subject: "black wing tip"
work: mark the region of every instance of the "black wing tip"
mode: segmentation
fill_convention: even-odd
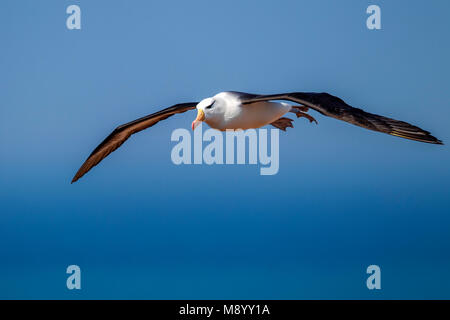
[[[440,145],[444,145],[444,143],[440,140],[430,134],[428,134],[426,138],[422,140],[419,140],[419,141],[432,144]]]
[[[72,184],[79,180],[79,178],[80,178],[82,177],[77,175],[79,174],[76,174],[71,181],[71,185]]]
[[[428,137],[433,140],[431,143],[440,145],[444,145],[444,142],[435,137],[430,134],[429,135]]]
[[[388,134],[405,139],[421,142],[430,144],[443,145],[445,144],[440,140],[425,131],[422,131],[427,135],[417,135],[413,134],[401,133],[397,131],[393,131]]]
[[[72,184],[76,182],[86,174],[90,169],[90,167],[86,172],[84,167],[86,162],[85,162],[76,173],[73,178],[72,177],[71,184]]]
[[[446,145],[440,140],[437,139],[433,141],[421,141],[424,142],[432,144],[441,145]]]

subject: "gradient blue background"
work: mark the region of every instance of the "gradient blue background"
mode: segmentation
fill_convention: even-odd
[[[326,91],[343,98],[348,104],[419,125],[446,142],[450,142],[449,40],[449,1],[75,1],[1,1],[0,5],[0,198],[0,298],[62,298],[213,299],[450,298],[450,156],[449,147],[423,144],[369,131],[318,115],[318,127],[300,118],[288,134],[280,133],[280,172],[274,176],[260,176],[258,166],[175,166],[170,159],[170,134],[175,128],[188,127],[196,114],[184,113],[135,136],[73,186],[70,179],[94,147],[116,126],[178,102],[198,100],[224,90],[270,93],[293,91]],[[77,263],[82,269],[82,291],[69,291],[66,287],[66,266]],[[372,263],[382,267],[382,291],[369,291],[366,287],[366,267]],[[366,28],[366,7],[378,3],[382,11],[382,30],[372,32]],[[81,5],[82,30],[67,30],[65,9],[71,4]]]

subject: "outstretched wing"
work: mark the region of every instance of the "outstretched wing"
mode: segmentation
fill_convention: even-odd
[[[246,104],[260,101],[275,100],[286,100],[295,102],[309,107],[317,111],[326,116],[332,117],[367,129],[385,133],[396,136],[417,141],[435,144],[441,144],[443,143],[428,132],[418,127],[405,122],[366,112],[361,109],[352,107],[347,104],[341,99],[327,93],[308,93],[296,92],[291,93],[268,95],[247,95],[242,97],[242,103]]]
[[[178,113],[182,113],[195,108],[198,102],[190,102],[175,105],[157,112],[117,127],[109,136],[105,138],[103,142],[99,144],[82,165],[73,178],[72,183],[76,181],[89,171],[92,167],[96,166],[99,162],[122,145],[131,135],[154,125],[160,121]]]

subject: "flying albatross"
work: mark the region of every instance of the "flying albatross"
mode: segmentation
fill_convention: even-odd
[[[313,117],[306,113],[310,108],[326,116],[332,117],[371,130],[381,132],[407,139],[434,144],[441,144],[443,143],[428,132],[418,127],[405,122],[366,112],[361,109],[352,107],[339,98],[327,93],[308,93],[300,92],[266,95],[261,95],[230,91],[222,92],[198,102],[192,102],[177,104],[141,118],[119,126],[96,147],[73,177],[72,183],[79,179],[102,160],[118,148],[133,134],[148,128],[165,119],[175,114],[182,113],[190,110],[197,109],[197,117],[192,123],[192,130],[201,122],[206,122],[210,127],[221,131],[242,129],[259,128],[269,124],[284,131],[289,127],[293,127],[291,118],[282,117],[290,111],[298,117],[304,117],[311,122],[318,123]],[[293,102],[298,105],[293,105],[283,102],[274,102],[281,100]]]

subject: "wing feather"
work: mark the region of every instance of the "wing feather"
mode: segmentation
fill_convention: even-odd
[[[73,178],[71,183],[74,183],[106,157],[118,148],[133,134],[150,127],[162,120],[166,119],[172,115],[185,112],[194,109],[198,102],[190,102],[175,105],[157,112],[130,122],[119,126],[96,147],[77,172]]]
[[[440,140],[431,135],[430,132],[424,130],[418,127],[405,122],[370,113],[358,108],[351,107],[341,99],[327,93],[310,93],[296,92],[270,95],[247,95],[241,103],[246,104],[260,101],[275,100],[287,100],[302,104],[311,108],[326,116],[332,117],[364,128],[412,140],[435,144],[444,144]]]

